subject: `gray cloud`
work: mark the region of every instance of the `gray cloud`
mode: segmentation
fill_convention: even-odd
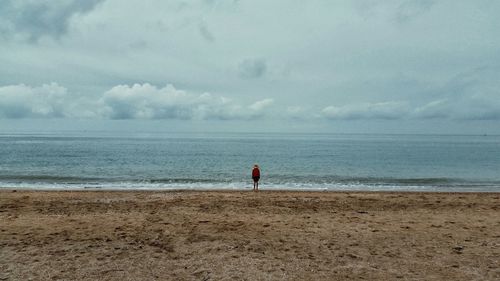
[[[37,1],[23,0],[3,0],[0,12],[1,21],[3,28],[0,26],[0,31],[4,36],[15,35],[20,35],[26,39],[33,42],[44,36],[50,36],[54,38],[58,38],[67,32],[71,17],[76,14],[89,12],[99,3],[104,0],[88,0],[84,1],[74,0],[41,0]]]
[[[203,21],[201,21],[198,26],[199,30],[199,31],[201,35],[205,40],[209,42],[213,42],[215,41],[215,37],[212,32],[211,33],[207,26],[205,22]]]
[[[397,127],[407,121],[427,124],[423,128],[440,128],[437,123],[467,126],[460,120],[498,120],[498,95],[500,70],[500,19],[496,13],[500,8],[500,1],[483,0],[463,1],[396,0],[392,1],[286,1],[208,1],[107,0],[100,6],[100,1],[52,0],[0,0],[0,78],[2,118],[36,117],[45,118],[80,116],[87,118],[118,119],[245,120],[262,116],[270,123],[287,125],[286,119],[306,123],[312,127],[333,124],[366,124],[365,119]],[[67,88],[65,96],[51,98],[36,86],[55,81]],[[24,84],[25,99],[5,95],[5,89],[20,90],[20,84]],[[488,122],[475,122],[467,128],[472,133]],[[174,84],[175,91],[156,86],[146,87],[145,81],[154,85]],[[168,102],[169,98],[179,91],[186,93],[177,101]]]
[[[247,79],[251,79],[260,78],[264,76],[266,72],[267,68],[266,60],[262,59],[244,59],[238,66],[238,71],[241,78]]]
[[[143,40],[141,40],[133,42],[128,45],[131,49],[135,50],[139,50],[146,49],[148,45],[146,44],[148,43]]]
[[[408,22],[417,17],[429,11],[435,3],[435,0],[406,0],[399,5],[397,9],[396,18],[397,22],[402,23]]]

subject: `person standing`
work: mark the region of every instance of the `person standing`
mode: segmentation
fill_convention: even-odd
[[[253,187],[253,191],[256,192],[258,191],[258,184],[260,177],[260,170],[258,165],[256,164],[255,164],[252,171],[252,176],[254,184]]]

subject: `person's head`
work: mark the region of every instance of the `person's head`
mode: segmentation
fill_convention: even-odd
[[[258,164],[254,164],[254,168],[259,168]]]

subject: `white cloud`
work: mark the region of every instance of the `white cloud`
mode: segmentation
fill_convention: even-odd
[[[413,113],[413,117],[417,118],[432,119],[474,120],[500,120],[500,81],[498,77],[500,70],[499,68],[483,67],[459,74],[454,77],[443,88],[436,91],[437,98],[428,102],[423,105],[416,108]]]
[[[405,102],[401,102],[389,101],[391,102],[365,103],[341,106],[340,107],[334,106],[330,106],[326,107],[322,110],[322,114],[325,118],[330,119],[350,120],[363,119],[401,119],[406,117],[409,112],[409,105]]]
[[[0,118],[93,118],[116,119],[161,119],[202,120],[210,119],[229,120],[237,119],[241,120],[259,118],[267,115],[265,109],[272,105],[273,99],[261,100],[247,106],[240,105],[225,97],[205,93],[198,95],[177,89],[172,84],[161,88],[148,84],[118,85],[105,92],[100,96],[91,98],[83,95],[70,94],[67,89],[55,83],[35,87],[31,87],[23,84],[0,87]]]
[[[270,99],[266,99],[253,103],[246,109],[242,106],[225,97],[213,95],[209,93],[205,93],[198,95],[176,89],[173,85],[168,85],[163,88],[158,88],[152,85],[147,84],[136,84],[132,86],[124,85],[115,86],[104,94],[98,102],[104,107],[104,116],[113,119],[174,119],[189,120],[196,119],[200,120],[207,119],[218,119],[222,120],[237,119],[247,119],[260,117],[265,115],[264,109],[271,105],[273,101]]]
[[[45,84],[39,87],[30,87],[23,84],[0,87],[0,116],[6,118],[28,118],[64,117],[72,114],[68,110],[67,104],[70,103],[71,99],[68,95],[66,88],[60,86],[56,83],[52,83],[50,84]]]
[[[265,99],[256,102],[249,106],[250,109],[257,112],[262,110],[268,107],[274,103],[274,100],[272,99]]]
[[[446,99],[441,99],[433,101],[432,101],[422,106],[418,107],[414,110],[413,115],[418,118],[428,119],[432,119],[447,118],[450,110],[449,105],[449,101]]]
[[[321,112],[322,117],[333,120],[338,120],[381,119],[386,120],[409,119],[419,119],[423,120],[428,119],[455,120],[500,120],[500,99],[481,93],[474,95],[466,95],[456,98],[445,98],[434,100],[419,106],[415,105],[411,106],[408,102],[387,102],[371,103],[351,104],[339,107],[333,106],[325,107]],[[500,97],[500,93],[496,96]]]
[[[309,119],[314,116],[314,115],[309,112],[311,110],[308,110],[304,108],[301,106],[288,106],[286,109],[285,116],[292,119],[304,120]]]
[[[10,119],[19,118],[68,118],[113,119],[165,119],[188,120],[249,120],[258,118],[312,121],[320,119],[335,120],[395,120],[414,119],[469,120],[500,120],[500,93],[496,83],[489,78],[482,82],[475,79],[466,79],[462,77],[459,81],[467,86],[453,82],[438,95],[438,99],[419,104],[409,101],[390,101],[367,103],[353,103],[340,106],[328,106],[321,109],[307,104],[298,106],[285,106],[281,104],[276,105],[273,98],[265,98],[246,105],[224,96],[207,93],[198,94],[176,88],[170,84],[162,88],[149,84],[117,85],[99,95],[90,96],[71,92],[56,83],[45,84],[34,87],[22,84],[0,87],[0,118]],[[475,73],[479,77],[484,77],[488,72]]]
[[[423,119],[443,119],[466,120],[500,120],[500,101],[498,99],[491,99],[474,97],[469,96],[458,100],[446,99],[435,100],[415,109],[413,113],[413,117]]]

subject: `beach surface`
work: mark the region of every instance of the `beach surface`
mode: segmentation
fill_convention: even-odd
[[[362,280],[500,280],[500,193],[308,192],[274,191],[248,192],[238,191],[27,191],[1,190],[0,195],[0,280]]]

